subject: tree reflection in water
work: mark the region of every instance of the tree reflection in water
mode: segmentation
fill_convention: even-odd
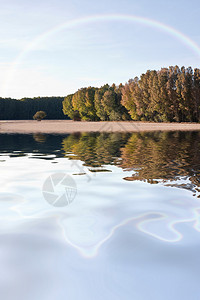
[[[161,182],[169,186],[175,186],[188,189],[195,193],[200,191],[200,132],[180,132],[174,132],[152,132],[128,133],[124,132],[112,133],[79,133],[67,135],[19,135],[0,134],[0,156],[8,155],[11,157],[31,155],[32,152],[32,157],[38,157],[42,159],[48,159],[52,160],[64,157],[72,160],[74,159],[82,161],[89,170],[93,171],[106,171],[107,168],[100,168],[105,166],[112,165],[120,167],[124,170],[133,171],[133,176],[123,178],[128,181],[132,181],[139,180],[154,184]]]
[[[133,176],[123,178],[126,180],[133,181],[135,180],[146,181],[152,184],[162,182],[169,186],[175,186],[185,188],[194,192],[199,191],[200,183],[200,132],[182,132],[153,132],[135,133],[131,134],[127,133],[102,133],[71,135],[64,139],[62,144],[65,155],[71,159],[78,159],[84,162],[87,167],[99,167],[105,164],[112,164],[117,165],[125,170],[134,171]],[[190,182],[177,184],[171,182],[188,178]],[[71,157],[67,155],[72,152],[75,156]]]

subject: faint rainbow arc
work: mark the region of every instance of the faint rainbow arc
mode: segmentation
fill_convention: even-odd
[[[5,81],[5,93],[6,93],[9,85],[13,78],[19,64],[22,60],[25,55],[34,49],[34,47],[42,41],[46,39],[50,36],[62,30],[71,28],[77,26],[95,22],[110,21],[116,21],[133,22],[155,28],[168,34],[176,38],[182,42],[194,51],[200,58],[200,46],[190,38],[181,32],[174,28],[170,26],[155,20],[143,17],[133,15],[121,14],[105,14],[103,15],[95,15],[69,20],[54,27],[49,30],[42,33],[32,40],[20,53],[16,58],[11,65],[10,70],[7,77]]]

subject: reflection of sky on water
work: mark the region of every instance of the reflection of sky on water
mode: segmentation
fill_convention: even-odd
[[[71,246],[75,248],[83,255],[87,257],[91,257],[97,254],[103,244],[107,242],[116,232],[119,228],[126,225],[135,228],[152,237],[165,242],[177,242],[184,238],[184,233],[177,229],[178,224],[185,223],[199,231],[199,220],[200,200],[192,197],[191,192],[185,190],[159,185],[150,185],[141,181],[129,182],[122,180],[125,174],[131,172],[125,172],[120,168],[113,166],[105,166],[113,172],[92,173],[89,182],[87,176],[73,176],[77,185],[78,193],[73,203],[69,206],[62,208],[51,207],[42,197],[42,185],[47,176],[55,172],[64,172],[70,174],[76,173],[77,169],[76,164],[72,164],[70,160],[60,158],[56,160],[58,164],[50,164],[45,160],[38,160],[22,157],[23,158],[7,159],[5,164],[1,166],[2,171],[1,180],[2,184],[1,203],[1,220],[3,223],[0,230],[6,232],[8,227],[11,231],[13,226],[17,226],[36,219],[53,219],[62,232],[65,241]]]
[[[0,276],[0,288],[3,299],[8,300],[12,299],[29,300],[42,299],[46,300],[65,299],[142,299],[191,299],[191,289],[193,299],[197,300],[200,289],[198,278],[200,263],[198,250],[200,245],[200,199],[193,196],[191,190],[176,188],[174,184],[178,185],[190,183],[189,178],[180,178],[175,181],[168,180],[160,184],[152,184],[142,181],[127,181],[122,178],[133,176],[133,170],[126,171],[113,164],[104,164],[96,169],[102,168],[113,172],[89,172],[83,162],[57,156],[50,153],[42,158],[40,151],[37,158],[31,152],[25,156],[17,155],[11,158],[5,153],[1,155],[0,172],[1,191],[0,196],[0,263],[1,267]],[[62,172],[72,175],[77,185],[77,194],[75,200],[68,206],[61,208],[52,207],[44,200],[41,189],[46,178],[53,173]]]

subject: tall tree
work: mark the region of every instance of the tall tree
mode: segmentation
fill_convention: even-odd
[[[65,98],[63,102],[63,113],[69,117],[69,118],[73,119],[74,117],[74,111],[72,103],[73,94],[71,94],[66,97]]]

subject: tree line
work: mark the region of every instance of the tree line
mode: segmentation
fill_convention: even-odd
[[[45,111],[47,116],[46,119],[66,119],[66,116],[64,116],[63,111],[63,107],[62,103],[64,99],[64,97],[38,97],[36,98],[24,98],[20,100],[13,99],[9,98],[0,98],[0,119],[3,120],[26,120],[33,119],[33,117],[37,111]]]
[[[153,70],[149,70],[138,78],[131,79],[125,84],[115,85],[111,85],[106,84],[100,88],[92,87],[81,88],[76,92],[65,97],[48,97],[26,98],[19,100],[8,98],[0,98],[0,120],[19,120],[32,119],[37,111],[44,111],[47,115],[46,119],[66,119],[66,117],[76,120],[97,121],[123,121],[128,120],[143,121],[166,122],[200,122],[200,69],[196,69],[174,66],[168,68],[162,68],[157,71]]]
[[[143,121],[166,122],[200,122],[200,69],[196,69],[174,66],[168,68],[162,68],[158,71],[153,70],[149,70],[138,78],[131,79],[124,85],[116,86],[114,83],[111,87],[107,84],[99,88],[89,87],[80,89],[75,93],[67,96],[63,102],[63,113],[73,119],[79,119],[89,121],[111,121],[130,120]]]

